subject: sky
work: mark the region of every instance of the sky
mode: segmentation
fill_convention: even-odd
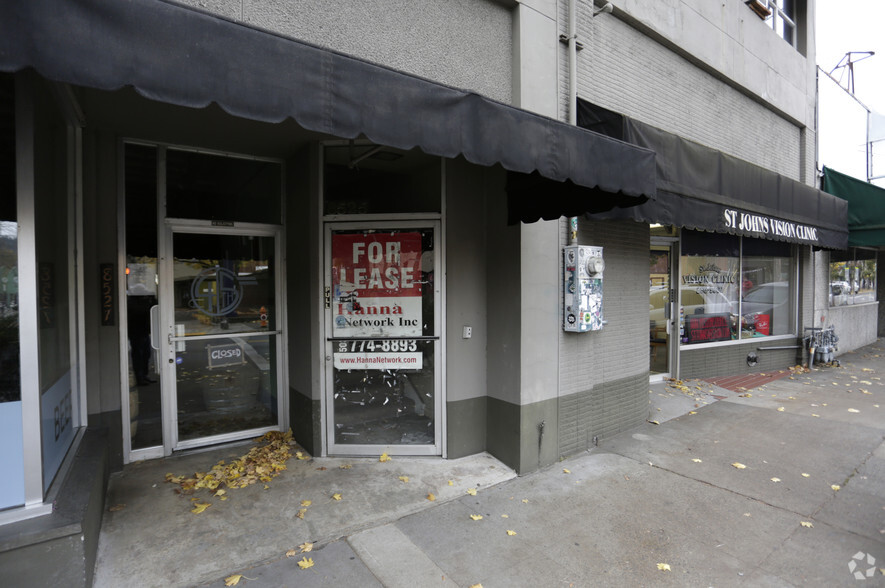
[[[817,65],[829,74],[847,52],[875,51],[874,56],[856,62],[854,66],[855,95],[865,106],[885,115],[885,0],[817,0],[816,39]],[[865,113],[845,92],[838,89],[835,83],[820,75],[819,160],[821,164],[866,181],[866,167],[864,145],[866,138]],[[885,175],[885,142],[881,142],[873,155],[874,175]],[[847,68],[832,73],[844,87],[848,87],[848,73]],[[879,180],[877,184],[885,186],[885,181]]]

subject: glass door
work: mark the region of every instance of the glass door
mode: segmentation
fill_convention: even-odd
[[[649,369],[652,378],[667,377],[672,371],[671,363],[673,352],[672,346],[674,325],[675,291],[671,280],[673,256],[671,244],[666,242],[657,243],[652,239],[650,250],[649,311],[649,356],[650,360]]]
[[[166,256],[161,256],[159,316],[161,340],[156,343],[160,350],[163,389],[164,429],[167,451],[205,445],[259,435],[279,427],[280,417],[279,389],[280,371],[278,361],[281,338],[277,262],[279,258],[277,229],[273,227],[225,228],[167,222]]]
[[[441,322],[439,268],[438,223],[429,221],[402,223],[340,223],[327,225],[325,237],[326,265],[326,407],[327,445],[329,454],[361,454],[440,455],[442,451],[440,356],[440,336]]]

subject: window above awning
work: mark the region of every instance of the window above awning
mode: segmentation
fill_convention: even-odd
[[[796,243],[831,249],[845,249],[848,245],[848,213],[845,201],[812,187],[750,163],[579,99],[578,125],[654,150],[657,156],[657,194],[655,200],[632,207],[599,214],[593,218],[608,219],[619,218]]]
[[[875,185],[841,173],[829,168],[823,167],[822,190],[848,202],[848,228],[849,232],[848,241],[848,246],[867,246],[874,247],[885,246],[885,189]]]
[[[366,137],[375,143],[402,149],[418,147],[429,154],[451,158],[461,155],[470,162],[487,166],[498,164],[512,172],[538,175],[549,180],[546,190],[572,192],[575,186],[592,189],[582,195],[589,200],[614,195],[610,203],[587,202],[586,210],[643,202],[655,194],[654,152],[464,91],[161,0],[0,0],[0,71],[14,72],[30,67],[52,81],[104,90],[131,86],[146,98],[199,109],[215,102],[231,115],[259,121],[279,122],[291,117],[303,128],[341,138]],[[556,209],[557,198],[548,198],[548,207],[515,215],[525,222],[565,214]],[[520,202],[523,181],[516,181],[512,201]],[[543,203],[546,194],[533,195]]]

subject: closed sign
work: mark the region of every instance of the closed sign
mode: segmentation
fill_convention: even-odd
[[[230,344],[214,345],[207,345],[208,365],[210,369],[215,368],[241,365],[245,363],[245,359],[243,349],[235,342]]]

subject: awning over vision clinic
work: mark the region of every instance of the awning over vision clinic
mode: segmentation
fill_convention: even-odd
[[[885,246],[885,189],[875,185],[841,173],[829,168],[823,167],[822,190],[848,202],[848,227],[849,233],[848,242],[849,246],[865,246],[874,247]]]
[[[266,122],[279,122],[291,117],[305,129],[341,138],[354,138],[363,135],[375,143],[402,149],[418,147],[429,154],[451,158],[461,155],[472,163],[488,166],[497,164],[514,173],[508,181],[512,218],[527,221],[642,202],[655,196],[654,152],[467,92],[161,0],[0,0],[0,71],[14,72],[31,67],[51,81],[104,90],[133,87],[146,98],[199,109],[215,102],[231,115]],[[547,206],[537,209],[538,194],[532,194],[523,210],[519,206],[540,183]]]
[[[846,202],[825,192],[744,161],[579,99],[578,122],[579,126],[655,150],[657,166],[657,194],[655,199],[636,206],[592,215],[599,219],[627,219],[802,244],[831,249],[845,249],[848,245],[848,214]]]

